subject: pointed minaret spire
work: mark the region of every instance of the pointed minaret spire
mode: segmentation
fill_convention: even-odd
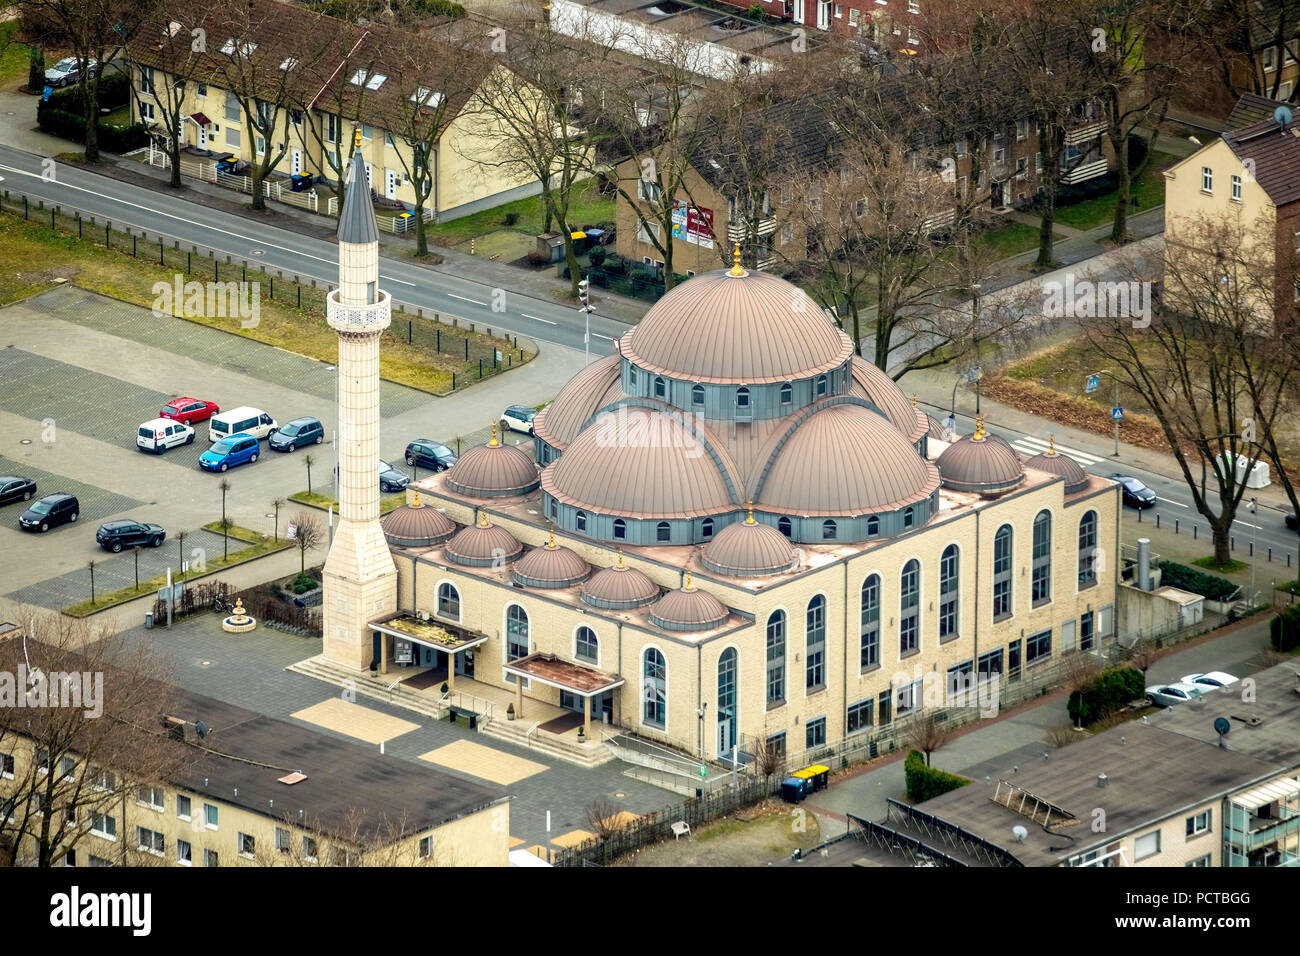
[[[337,237],[340,242],[364,244],[378,241],[378,232],[366,176],[366,165],[360,147],[360,129],[356,130],[356,143],[350,165],[350,176],[338,225]]]

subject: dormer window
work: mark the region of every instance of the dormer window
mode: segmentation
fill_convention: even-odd
[[[738,389],[736,396],[736,403],[738,407],[748,407],[750,403],[750,395],[748,390],[745,386]]]
[[[654,397],[659,398],[664,398],[666,394],[666,384],[664,379],[660,377],[656,377],[654,381]]]
[[[411,101],[423,107],[432,109],[441,105],[445,98],[443,93],[431,89],[426,87],[419,87],[415,93],[410,97]]]
[[[696,385],[692,387],[692,403],[695,405],[703,405],[705,398],[705,391],[702,385]]]
[[[297,66],[299,61],[294,57],[288,57],[280,64],[279,69],[286,72],[293,70]]]
[[[374,91],[378,90],[386,80],[387,76],[379,73],[369,74],[365,69],[355,71],[351,79],[351,84],[359,86],[363,86],[368,89]]]
[[[239,55],[243,57],[249,56],[256,48],[258,44],[247,41],[239,41],[234,38],[229,38],[221,48],[221,54],[228,56],[233,56],[238,48]]]
[[[780,390],[780,404],[785,405],[792,404],[792,399],[793,391],[791,383],[784,383]]]

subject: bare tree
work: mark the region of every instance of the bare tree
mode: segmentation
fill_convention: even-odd
[[[601,840],[607,839],[619,829],[616,819],[619,811],[617,806],[608,797],[600,796],[589,802],[585,808],[585,817],[588,827]]]
[[[87,562],[88,571],[89,570],[91,601],[92,607],[95,603],[95,593],[94,572],[98,562],[92,559]]]
[[[227,517],[226,504],[227,495],[232,486],[228,478],[224,476],[220,479],[219,486],[222,502],[220,524],[223,536],[223,558],[228,558],[228,549],[229,531],[231,524]]]
[[[300,552],[300,578],[305,578],[305,557],[308,552],[316,550],[324,543],[325,535],[325,530],[317,514],[305,511],[300,511],[294,515],[292,521],[296,527],[295,536],[295,542]]]
[[[307,490],[309,496],[312,492],[311,477],[311,471],[312,467],[315,463],[315,459],[313,455],[309,453],[303,456],[303,461],[307,474],[308,489]]]
[[[278,543],[278,521],[280,510],[285,504],[285,499],[278,496],[273,499],[272,503],[274,512],[274,540]]]
[[[931,754],[944,746],[950,736],[949,731],[938,723],[931,712],[923,711],[914,716],[909,724],[905,739],[906,746],[910,749],[920,750],[924,755],[929,767]]]

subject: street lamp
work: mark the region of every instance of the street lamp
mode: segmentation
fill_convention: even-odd
[[[977,363],[975,370],[976,376],[975,380],[977,400],[976,409],[976,415],[980,416],[980,397],[981,391],[980,384],[982,380],[982,368],[980,364],[981,352],[981,341],[979,335],[980,313],[980,301],[981,287],[980,283],[976,282],[970,285],[973,297],[972,308]]]
[[[1251,554],[1251,611],[1256,607],[1256,599],[1255,578],[1257,559],[1256,551],[1257,511],[1257,498],[1253,495],[1250,500],[1250,506],[1252,517]]]
[[[1093,374],[1098,376],[1103,375],[1107,375],[1111,377],[1114,384],[1114,396],[1113,409],[1120,409],[1119,400],[1119,379],[1113,371],[1103,369]],[[1119,441],[1120,419],[1115,417],[1112,410],[1112,417],[1114,424],[1114,446],[1113,457],[1119,457]]]
[[[585,276],[579,283],[580,310],[584,312],[585,318],[584,349],[584,366],[589,362],[590,315],[593,310],[589,303],[589,281]]]

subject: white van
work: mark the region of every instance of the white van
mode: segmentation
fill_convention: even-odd
[[[194,440],[195,430],[189,425],[165,418],[158,419],[140,424],[137,434],[137,446],[143,450],[162,454],[166,449],[179,445],[188,445]]]
[[[246,433],[263,440],[278,429],[278,424],[270,415],[257,408],[247,407],[239,407],[213,416],[210,420],[209,429],[209,441],[214,443],[236,433]]]

